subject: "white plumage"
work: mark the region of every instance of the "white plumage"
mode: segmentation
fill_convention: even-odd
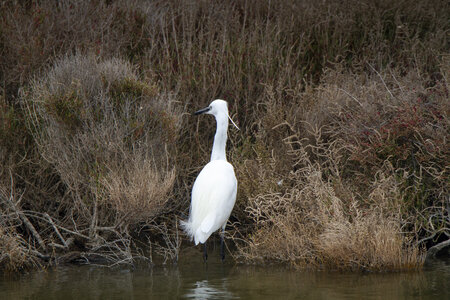
[[[237,183],[232,165],[226,161],[220,160],[216,160],[208,163],[199,174],[194,184],[192,191],[192,199],[190,215],[192,234],[196,245],[199,243],[203,243],[208,239],[211,234],[220,228],[224,229],[235,203],[237,187]]]
[[[228,115],[228,111],[227,102],[223,100],[214,100],[209,106],[196,112],[196,115],[204,113],[215,115],[217,126],[211,157],[211,160],[201,171],[195,181],[192,190],[189,220],[180,222],[185,231],[194,241],[197,246],[199,242],[204,244],[212,233],[221,228],[225,231],[225,226],[235,204],[237,189],[237,181],[235,175],[233,166],[227,162],[225,150],[227,138],[228,118],[237,127]],[[222,236],[221,253],[224,259],[223,248],[223,234]],[[205,247],[205,260],[207,256]]]

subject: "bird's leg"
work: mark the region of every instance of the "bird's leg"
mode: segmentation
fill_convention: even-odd
[[[223,262],[225,258],[224,243],[224,237],[225,229],[223,228],[220,235],[221,235],[220,249],[220,253],[222,262]]]
[[[203,258],[205,263],[207,262],[208,254],[207,256],[207,251],[206,240],[204,244]]]

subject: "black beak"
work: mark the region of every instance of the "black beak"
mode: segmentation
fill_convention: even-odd
[[[202,109],[195,112],[194,115],[199,115],[207,112],[212,108],[209,106],[207,107]]]

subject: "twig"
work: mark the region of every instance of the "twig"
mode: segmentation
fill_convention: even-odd
[[[395,98],[387,86],[384,80],[379,72],[369,63],[368,64],[372,69],[380,78],[383,84],[387,90],[389,94],[390,94],[392,98]]]
[[[49,221],[57,235],[59,237],[63,244],[64,248],[67,248],[68,246],[65,240],[62,236],[60,232],[53,221],[51,217],[46,213],[44,215],[47,217]]]
[[[28,251],[30,253],[43,260],[46,261],[50,260],[51,257],[49,255],[45,255],[36,250],[30,249],[25,250]]]
[[[11,208],[19,217],[37,241],[40,246],[43,250],[46,250],[46,246],[41,237],[32,224],[22,211],[17,207],[13,200],[13,186],[14,186],[12,174],[10,172],[11,182],[11,189],[10,196],[7,200]],[[22,193],[19,198],[18,202],[22,200],[21,199],[23,195],[23,193]]]
[[[359,100],[348,92],[341,88],[337,89],[345,93],[346,94],[352,99],[358,103],[362,108],[363,106]]]
[[[91,226],[90,224],[89,236],[90,238],[94,238],[96,234],[97,216],[97,208],[98,200],[96,196],[95,198],[93,212]]]
[[[55,228],[56,226],[58,229],[66,232],[80,237],[84,239],[88,240],[91,239],[87,236],[77,231],[74,231],[61,226],[57,224],[55,224]],[[34,218],[37,218],[44,221],[48,222],[48,219],[40,216],[38,215],[45,215],[41,213],[33,211],[24,211],[24,215],[25,214]]]
[[[65,250],[68,248],[67,246],[58,244],[52,242],[48,244],[50,247],[56,248],[60,249]]]

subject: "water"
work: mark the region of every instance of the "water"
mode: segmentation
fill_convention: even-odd
[[[0,299],[280,299],[450,299],[450,260],[437,260],[425,266],[424,270],[416,272],[388,273],[355,273],[296,271],[280,266],[242,266],[233,264],[230,260],[222,265],[218,258],[218,254],[211,253],[208,265],[204,265],[201,259],[201,252],[196,251],[194,255],[175,266],[156,266],[152,268],[142,266],[132,270],[128,268],[114,269],[90,266],[63,266],[44,271],[36,271],[16,276],[0,276]]]

